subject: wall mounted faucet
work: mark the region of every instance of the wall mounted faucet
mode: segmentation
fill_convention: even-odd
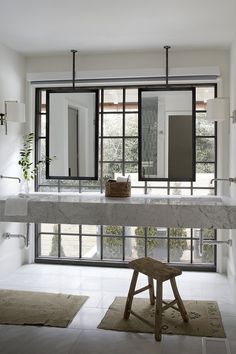
[[[0,175],[0,178],[3,179],[14,179],[18,180],[19,183],[21,183],[21,179],[18,177],[6,176]]]
[[[3,239],[19,238],[23,238],[24,240],[25,246],[28,247],[29,245],[29,237],[30,227],[30,223],[27,223],[26,226],[26,235],[22,234],[12,234],[8,232],[3,233],[2,236]]]
[[[210,181],[210,185],[211,183],[212,185],[213,181],[227,181],[231,183],[231,182],[236,183],[236,177],[232,178],[222,179],[224,178],[220,179],[222,178],[215,178]]]
[[[199,255],[202,256],[203,254],[203,246],[206,245],[212,245],[216,246],[221,245],[226,245],[230,247],[232,247],[232,239],[225,240],[207,239],[205,241],[203,234],[203,229],[198,229],[200,230],[194,230],[198,232],[199,240],[199,246],[198,244],[199,251]]]

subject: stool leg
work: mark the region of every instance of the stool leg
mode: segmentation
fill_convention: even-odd
[[[126,303],[124,314],[124,319],[129,319],[131,307],[132,307],[132,303],[134,295],[136,285],[139,272],[135,270],[134,270],[130,286],[127,298]]]
[[[156,302],[155,321],[155,337],[156,341],[161,341],[161,336],[162,318],[162,282],[158,282],[157,280],[156,285]]]
[[[155,304],[155,300],[154,287],[153,278],[149,277],[148,278],[148,283],[150,287],[149,290],[150,301],[151,305],[154,305]]]
[[[182,317],[185,322],[188,322],[189,318],[185,308],[183,302],[181,298],[177,287],[175,278],[171,278],[170,280],[172,288],[175,298],[177,301],[178,306]]]

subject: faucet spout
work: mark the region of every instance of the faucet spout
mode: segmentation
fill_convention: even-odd
[[[212,185],[213,181],[227,181],[231,183],[231,182],[236,183],[236,177],[232,178],[226,178],[228,179],[220,178],[214,178],[210,181],[210,185],[211,183]]]
[[[0,175],[0,178],[3,179],[13,179],[18,180],[19,183],[21,183],[21,179],[18,177],[6,176]]]

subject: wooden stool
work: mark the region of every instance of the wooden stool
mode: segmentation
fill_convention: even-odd
[[[129,318],[130,314],[132,314],[146,323],[148,322],[143,318],[131,310],[133,298],[136,294],[140,293],[146,290],[149,290],[150,300],[151,305],[155,305],[155,299],[156,299],[155,322],[155,338],[157,341],[161,341],[162,313],[164,311],[171,307],[180,312],[182,317],[185,322],[188,322],[188,316],[181,298],[178,291],[175,279],[175,277],[182,274],[182,271],[176,268],[167,265],[163,263],[153,259],[149,257],[146,257],[138,259],[129,262],[129,267],[134,270],[125,307],[124,316],[125,320]],[[162,300],[162,294],[163,282],[168,280],[170,281],[175,299],[169,303]],[[135,291],[138,276],[139,272],[144,274],[148,276],[148,285]],[[156,279],[156,295],[155,297],[153,279]],[[178,307],[174,306],[176,303]],[[162,302],[164,305],[163,307]]]

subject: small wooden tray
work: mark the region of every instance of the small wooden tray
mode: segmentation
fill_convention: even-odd
[[[110,180],[106,182],[105,187],[105,196],[108,197],[130,197],[131,195],[131,182],[117,182],[114,180]]]

